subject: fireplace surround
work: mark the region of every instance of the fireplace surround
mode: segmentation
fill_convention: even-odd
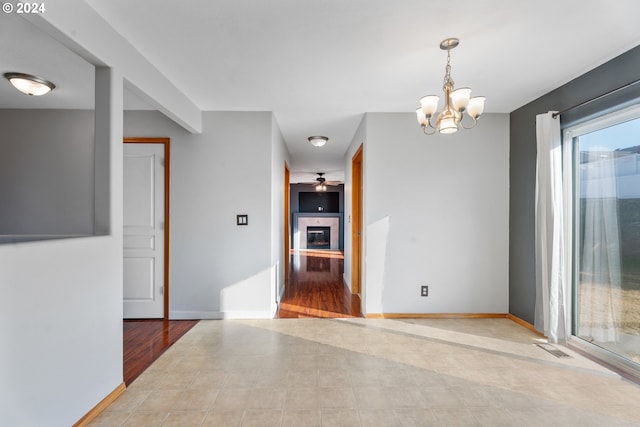
[[[292,229],[293,227],[292,241],[293,249],[322,249],[341,250],[343,245],[342,228],[342,213],[305,213],[295,212],[293,214]],[[308,245],[309,241],[308,232],[309,227],[313,231],[318,231],[317,227],[325,227],[329,229],[328,241],[330,245],[320,248],[312,244],[310,248]],[[319,238],[321,233],[310,233],[317,234]]]

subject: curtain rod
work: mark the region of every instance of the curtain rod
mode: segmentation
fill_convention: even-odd
[[[640,79],[636,80],[619,87],[584,101],[567,108],[558,112],[552,114],[552,117],[555,118],[576,108],[581,107],[585,105],[600,99],[617,92],[626,88],[634,85],[640,83]]]

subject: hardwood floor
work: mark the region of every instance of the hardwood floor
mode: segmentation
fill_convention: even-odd
[[[361,317],[361,301],[359,295],[352,295],[344,283],[343,277],[344,267],[344,257],[342,253],[337,251],[310,250],[292,252],[289,276],[289,282],[285,289],[285,293],[279,307],[276,318],[323,317],[328,318],[351,317]]]
[[[196,324],[198,320],[173,320],[152,319],[148,320],[123,320],[123,349],[124,381],[127,386],[136,378],[174,343]]]

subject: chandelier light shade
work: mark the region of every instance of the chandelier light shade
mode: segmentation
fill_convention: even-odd
[[[317,147],[321,147],[324,146],[327,142],[329,138],[325,136],[310,136],[309,138],[308,136],[308,140],[313,146]]]
[[[484,110],[485,96],[471,97],[471,89],[466,87],[454,89],[454,82],[451,76],[450,51],[459,45],[459,40],[455,38],[448,38],[440,43],[440,48],[447,51],[447,60],[443,85],[444,99],[444,106],[441,112],[436,116],[440,96],[434,95],[428,95],[421,98],[420,103],[421,107],[416,110],[417,119],[425,134],[432,135],[437,131],[444,134],[453,133],[460,128],[469,129],[474,127]],[[464,116],[470,116],[471,124],[467,127],[463,122]],[[435,116],[435,125],[432,121]]]
[[[53,83],[40,77],[22,73],[13,72],[4,73],[4,77],[8,79],[15,88],[28,95],[35,96],[39,96],[47,94],[56,87]]]

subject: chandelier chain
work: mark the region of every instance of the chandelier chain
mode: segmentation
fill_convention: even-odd
[[[454,86],[454,82],[452,78],[451,77],[451,66],[450,55],[450,51],[447,51],[447,62],[445,70],[445,74],[443,84],[443,89],[448,86],[451,88],[455,87]]]

